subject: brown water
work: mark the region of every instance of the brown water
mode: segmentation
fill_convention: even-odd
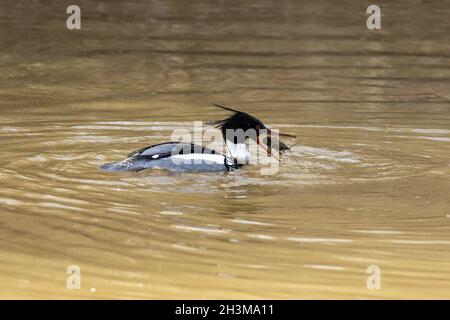
[[[367,5],[356,1],[261,1],[251,4],[246,1],[139,1],[78,1],[82,12],[82,30],[70,31],[65,28],[66,7],[55,1],[2,1],[0,5],[0,125],[0,298],[450,298],[450,44],[449,1],[377,1],[382,10],[382,31],[369,31],[365,25]],[[98,168],[102,163],[122,159],[129,151],[169,140],[172,127],[191,128],[194,120],[219,120],[228,114],[210,106],[210,102],[224,103],[249,112],[272,126],[303,139],[283,161],[278,174],[266,177],[253,167],[229,173],[197,173],[171,174],[161,171],[121,174],[101,173]],[[67,267],[71,264],[81,267],[81,290],[66,289]],[[377,265],[381,270],[381,290],[369,290],[366,285],[368,266]]]

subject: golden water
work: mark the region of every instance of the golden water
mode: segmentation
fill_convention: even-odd
[[[247,1],[79,1],[82,13],[82,30],[66,30],[66,7],[57,1],[2,1],[0,5],[0,151],[0,298],[450,298],[450,82],[449,3],[445,1],[382,1],[382,31],[370,31],[365,27],[366,5],[356,1],[261,1],[251,4]],[[132,150],[169,140],[173,126],[191,128],[193,121],[219,120],[228,114],[210,106],[211,102],[224,103],[251,113],[273,127],[302,138],[283,161],[277,175],[265,176],[254,166],[230,173],[168,173],[159,171],[125,174],[103,173],[97,169],[102,163],[119,160]],[[65,288],[69,264],[81,267],[81,290]],[[381,270],[381,290],[369,290],[366,285],[368,266],[377,265]]]

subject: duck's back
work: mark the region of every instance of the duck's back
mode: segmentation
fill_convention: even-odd
[[[154,168],[166,169],[173,171],[227,171],[235,168],[234,162],[223,155],[217,153],[213,150],[208,148],[193,144],[174,142],[169,142],[150,146],[137,150],[129,154],[127,159],[117,162],[104,164],[100,168],[105,171],[140,171],[145,169]]]

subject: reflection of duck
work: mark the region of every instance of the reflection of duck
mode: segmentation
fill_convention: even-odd
[[[157,168],[166,169],[174,171],[229,171],[240,167],[249,162],[250,154],[245,143],[249,139],[254,140],[268,155],[272,155],[279,161],[277,154],[281,154],[285,151],[289,149],[286,145],[272,136],[272,132],[258,119],[246,113],[239,111],[220,105],[215,106],[235,113],[233,115],[223,120],[212,122],[220,130],[225,141],[230,155],[226,156],[218,153],[211,149],[193,144],[178,142],[168,142],[155,145],[131,152],[125,160],[119,162],[103,164],[100,168],[105,171],[139,171],[150,168]],[[294,137],[294,136],[283,134],[278,135],[283,136]],[[267,136],[260,139],[262,134],[267,134]]]

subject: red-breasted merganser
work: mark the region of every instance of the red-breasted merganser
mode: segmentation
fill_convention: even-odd
[[[249,139],[254,140],[269,156],[273,155],[275,159],[279,160],[277,154],[281,154],[290,148],[272,136],[272,131],[265,126],[260,120],[248,114],[219,104],[214,105],[218,107],[234,113],[226,119],[212,122],[221,132],[229,153],[229,156],[218,153],[212,149],[193,144],[180,142],[168,142],[150,146],[135,151],[129,154],[127,158],[119,162],[108,163],[101,166],[100,168],[105,171],[126,171],[135,172],[147,169],[165,169],[173,171],[230,171],[241,167],[245,164],[249,164],[250,154],[245,143]],[[280,134],[278,136],[295,137],[287,134]],[[261,139],[261,133],[268,135]],[[254,135],[248,134],[249,130],[254,132]]]

